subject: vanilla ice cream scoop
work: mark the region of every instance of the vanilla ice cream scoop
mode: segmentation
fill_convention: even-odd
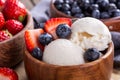
[[[85,62],[83,58],[84,49],[83,51],[81,47],[76,45],[70,41],[66,39],[58,39],[53,41],[49,44],[48,45],[47,47],[46,45],[43,55],[43,61],[50,64],[59,65],[64,66],[73,65],[77,65],[85,63]]]
[[[77,20],[73,23],[71,27],[72,31],[71,39],[70,40],[74,43],[80,46],[84,49],[87,50],[85,49],[92,48],[96,48],[100,51],[102,51],[106,49],[107,47],[108,49],[108,45],[111,41],[111,35],[106,25],[101,21],[97,19],[89,17],[84,17],[86,18],[82,18]]]

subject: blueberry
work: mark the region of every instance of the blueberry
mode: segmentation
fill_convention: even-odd
[[[112,40],[114,44],[114,48],[116,49],[120,49],[120,32],[111,32]]]
[[[60,10],[61,10],[62,6],[62,4],[65,2],[62,0],[55,0],[54,4],[57,9]]]
[[[71,16],[71,11],[63,11],[63,13],[68,14],[66,15]]]
[[[75,1],[71,0],[64,0],[65,3],[72,5],[72,3]]]
[[[81,7],[85,10],[89,8],[88,7],[90,6],[90,4],[89,0],[78,0],[80,7]]]
[[[97,4],[91,4],[88,9],[87,11],[91,14],[92,11],[98,9],[99,9],[99,5]]]
[[[115,9],[117,10],[114,10],[112,15],[113,17],[117,17],[120,16],[120,9]]]
[[[46,33],[44,33],[40,35],[38,39],[39,43],[43,45],[48,45],[53,39],[53,38],[50,34]]]
[[[82,13],[78,13],[74,15],[74,17],[79,18],[83,18],[84,16],[84,14]]]
[[[118,1],[116,0],[109,0],[110,3],[116,3]]]
[[[118,8],[120,9],[120,2],[118,2],[116,3]]]
[[[112,14],[113,16],[113,13],[117,8],[115,4],[113,3],[111,3],[107,6],[109,15],[111,15],[113,18]]]
[[[55,0],[54,5],[62,4],[64,1],[62,0]]]
[[[96,60],[100,57],[100,52],[95,48],[90,48],[86,50],[84,54],[84,59],[90,62]]]
[[[70,10],[71,8],[69,4],[65,3],[62,5],[62,10],[65,11],[66,10]]]
[[[78,6],[77,1],[74,1],[71,6],[72,7],[74,7]]]
[[[36,47],[37,48],[34,48],[31,54],[31,55],[37,59],[42,60],[43,53],[42,52],[40,48]]]
[[[90,7],[91,10],[99,9],[99,5],[97,4],[92,4]]]
[[[54,6],[57,8],[55,9],[62,10],[62,4],[59,4]]]
[[[93,10],[92,13],[92,17],[97,18],[99,19],[100,17],[100,12],[97,8],[96,10]]]
[[[94,4],[95,2],[95,0],[89,0],[90,4]]]
[[[110,16],[108,12],[101,12],[100,17],[101,19],[105,19],[110,18]]]
[[[77,13],[80,13],[81,11],[80,7],[78,6],[74,7],[72,7],[71,12],[73,15]]]
[[[58,27],[56,29],[56,33],[59,38],[69,38],[71,34],[71,30],[69,26],[66,24],[62,24],[58,25]]]
[[[105,10],[106,9],[106,5],[109,5],[109,1],[107,0],[98,0],[95,2],[99,5],[101,10]]]
[[[111,11],[117,9],[117,7],[114,3],[110,3],[107,7],[108,7],[108,11]]]

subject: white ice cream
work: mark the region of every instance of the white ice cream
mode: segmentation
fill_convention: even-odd
[[[73,65],[77,65],[85,63],[83,58],[83,54],[84,52],[81,47],[74,44],[70,41],[66,39],[58,39],[53,41],[47,46],[46,46],[43,55],[44,53],[43,57],[43,61],[50,64],[59,65],[64,66]]]
[[[94,18],[86,17],[87,18],[83,18],[79,19],[73,23],[71,28],[72,30],[72,32],[71,41],[80,46],[84,49],[92,48],[96,48],[101,51],[106,49],[108,46],[108,45],[111,41],[111,35],[108,29],[104,23],[99,20]]]

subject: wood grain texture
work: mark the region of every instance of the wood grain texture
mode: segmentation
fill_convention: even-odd
[[[22,62],[16,66],[14,70],[17,72],[19,79],[20,80],[28,80],[27,77],[24,66],[24,62]],[[113,70],[113,72],[110,80],[120,80],[120,70]]]
[[[28,29],[32,29],[33,27],[33,22],[32,17],[29,12],[28,12],[26,24],[23,30],[21,31],[10,39],[6,40],[7,41],[0,42],[0,67],[12,67],[19,63],[19,62],[23,60],[23,54],[25,50],[24,34],[24,31]]]
[[[108,27],[110,31],[115,31],[120,32],[120,15],[119,17],[112,18],[112,19],[102,21],[108,26]]]
[[[61,66],[53,65],[45,63],[42,61],[40,61],[32,57],[28,51],[26,50],[24,57],[25,66],[26,72],[28,76],[29,80],[110,80],[111,75],[113,67],[113,62],[114,48],[112,43],[110,43],[109,47],[105,55],[99,59],[95,61],[88,63],[80,65],[74,66]]]

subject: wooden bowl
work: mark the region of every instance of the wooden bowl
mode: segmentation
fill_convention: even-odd
[[[54,5],[55,0],[51,0],[50,5],[50,9],[51,17],[64,17],[71,18],[75,18],[77,17],[70,16],[58,10]],[[114,20],[115,21],[119,19],[120,19],[120,15],[119,17],[115,17],[107,19],[101,19],[99,20],[105,21]]]
[[[54,1],[56,0],[51,0],[50,5],[50,9],[51,17],[64,17],[71,18],[75,18],[75,17],[67,15],[64,13],[56,9],[55,5],[54,7]]]
[[[2,42],[0,42],[0,67],[12,67],[19,63],[19,62],[23,60],[23,54],[25,50],[24,34],[24,31],[28,29],[32,29],[33,27],[33,20],[31,14],[30,15],[29,11],[27,11],[28,15],[27,13],[27,17],[25,21],[25,25],[24,29],[10,39],[6,40]]]
[[[92,62],[79,65],[67,66],[59,66],[45,63],[45,62],[37,60],[36,58],[32,57],[30,53],[26,50],[24,56],[24,60],[25,68],[27,75],[29,79],[30,80],[110,80],[113,67],[114,48],[114,46],[112,42],[109,45],[109,46],[104,56],[97,60]],[[108,26],[112,25],[116,25],[114,23],[110,24],[112,23],[105,22]],[[117,28],[117,25],[116,26]]]
[[[113,43],[110,43],[109,47],[105,55],[99,59],[95,61],[89,63],[81,64],[83,65],[69,66],[61,66],[53,65],[45,63],[42,61],[40,61],[31,56],[31,55],[26,49],[24,57],[25,68],[27,75],[29,79],[30,80],[110,80],[113,67],[113,58],[114,50]]]

